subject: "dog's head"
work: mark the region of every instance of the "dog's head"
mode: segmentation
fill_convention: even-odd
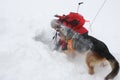
[[[67,39],[68,39],[72,38],[75,33],[73,30],[66,26],[63,26],[60,22],[55,19],[51,21],[51,27],[57,31],[58,32],[60,33],[58,34],[62,34],[61,37],[64,35],[66,38]]]

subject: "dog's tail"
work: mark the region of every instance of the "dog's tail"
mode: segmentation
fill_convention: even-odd
[[[113,55],[109,53],[109,54],[106,55],[106,58],[109,62],[112,68],[112,70],[105,78],[105,80],[112,79],[118,74],[119,70],[119,64],[117,60],[115,59]]]

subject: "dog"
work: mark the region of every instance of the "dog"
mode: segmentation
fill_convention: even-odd
[[[64,26],[62,27],[58,30],[57,28],[58,33],[59,31],[60,37],[64,38],[64,39],[68,44],[70,39],[72,41],[71,44],[71,45],[67,45],[68,47],[68,48],[68,49],[64,51],[67,55],[70,54],[74,55],[75,52],[82,53],[87,52],[86,61],[86,63],[89,69],[88,71],[90,75],[94,74],[94,69],[95,65],[99,64],[97,63],[105,62],[107,60],[109,62],[112,69],[112,71],[103,79],[106,80],[112,79],[118,74],[119,70],[119,64],[117,60],[115,58],[109,51],[105,43],[89,35],[80,35],[80,34],[76,32],[71,29],[69,29]],[[71,47],[70,49],[69,46],[70,46],[75,50],[71,50]]]

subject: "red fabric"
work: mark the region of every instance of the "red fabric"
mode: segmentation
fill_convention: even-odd
[[[67,23],[66,22],[63,22],[63,25],[67,26],[77,32],[81,34],[83,34],[89,31],[86,28],[83,27],[84,24],[85,24],[85,20],[83,16],[77,13],[71,12],[68,15],[61,16],[59,17],[61,19],[67,18],[67,20],[69,22],[73,20],[76,19],[77,21],[79,21],[79,24],[77,26],[73,26],[69,24],[67,25]],[[68,17],[68,18],[67,17]]]
[[[62,50],[66,50],[67,48],[67,43],[63,40],[59,39],[59,43],[62,47]]]

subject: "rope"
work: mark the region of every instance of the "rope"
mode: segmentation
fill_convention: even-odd
[[[57,36],[58,34],[56,30],[55,36],[54,34],[52,41],[53,40],[55,40],[55,45],[57,42]]]
[[[77,13],[79,12],[79,8],[82,3],[83,5],[83,2],[80,2],[79,4],[78,2]]]
[[[92,26],[98,15],[104,6],[107,1],[108,0],[104,0],[103,4],[101,6],[97,12],[95,16],[90,24],[90,28]]]

